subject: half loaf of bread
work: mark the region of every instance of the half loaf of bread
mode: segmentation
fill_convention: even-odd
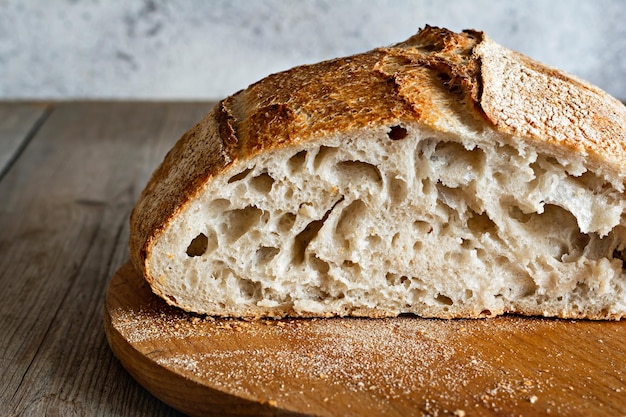
[[[508,313],[569,318],[618,319],[626,313],[626,275],[624,268],[626,225],[624,186],[626,174],[626,107],[597,87],[500,46],[478,30],[459,33],[428,26],[405,42],[357,55],[299,67],[269,76],[219,103],[177,142],[153,175],[139,199],[131,217],[130,256],[158,296],[186,310],[220,316],[256,317],[313,316],[355,316],[380,317],[411,313],[426,317],[485,317]]]

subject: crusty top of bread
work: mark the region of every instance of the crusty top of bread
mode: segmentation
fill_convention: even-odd
[[[618,101],[592,85],[498,45],[481,32],[472,30],[455,33],[445,29],[427,26],[405,42],[356,55],[298,67],[269,76],[220,102],[195,126],[183,135],[155,172],[141,195],[131,216],[130,248],[131,258],[137,268],[145,273],[144,261],[152,242],[168,223],[207,181],[238,161],[246,160],[266,150],[279,148],[335,132],[346,132],[373,125],[393,125],[416,122],[434,130],[461,134],[469,128],[478,131],[491,129],[500,134],[515,136],[534,143],[537,148],[549,148],[553,154],[577,152],[585,163],[621,190],[626,173],[626,108]]]

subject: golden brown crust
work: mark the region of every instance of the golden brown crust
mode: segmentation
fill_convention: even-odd
[[[269,76],[219,103],[207,116],[181,138],[153,175],[140,197],[131,217],[130,250],[134,265],[146,275],[144,263],[152,242],[187,201],[210,179],[238,161],[246,160],[259,153],[335,132],[349,132],[366,126],[417,122],[430,129],[458,133],[457,127],[476,130],[493,129],[504,135],[514,135],[547,146],[557,146],[591,156],[597,166],[622,181],[626,174],[623,162],[626,158],[626,108],[597,88],[506,49],[489,40],[482,32],[466,31],[459,33],[428,26],[405,42],[361,54],[300,67]]]
[[[626,173],[623,167],[626,156],[626,113],[624,105],[596,87],[553,68],[548,67],[492,42],[485,42],[475,49],[481,60],[482,91],[480,105],[488,118],[499,131],[526,138],[545,145],[551,144],[562,148],[564,152],[577,152],[587,159],[588,165],[609,176],[618,177],[620,182],[624,180]]]
[[[153,174],[147,185],[141,194],[131,214],[130,221],[130,255],[135,267],[147,277],[144,262],[153,240],[167,223],[198,190],[210,178],[229,164],[237,142],[232,125],[232,116],[221,102],[195,126],[186,133],[167,154],[162,163]]]

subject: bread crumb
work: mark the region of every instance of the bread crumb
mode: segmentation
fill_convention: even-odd
[[[275,400],[268,400],[268,405],[272,407],[276,407],[277,405],[277,401]]]
[[[454,416],[460,417],[464,417],[466,416],[466,412],[465,411],[461,409],[458,409],[453,412]]]
[[[532,404],[536,403],[538,399],[539,398],[535,395],[533,395],[529,397],[529,402]]]

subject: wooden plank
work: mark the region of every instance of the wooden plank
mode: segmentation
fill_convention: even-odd
[[[93,416],[125,415],[174,416],[178,414],[151,396],[130,378],[110,352],[102,328],[102,312],[105,287],[113,272],[127,259],[128,216],[136,198],[150,174],[177,138],[209,110],[210,104],[108,103],[68,103],[58,105],[0,184],[0,285],[1,291],[0,318],[0,409],[9,415],[70,415]]]
[[[0,180],[18,156],[21,150],[27,145],[28,141],[34,134],[49,113],[51,107],[41,104],[13,103],[2,102],[0,105]]]

